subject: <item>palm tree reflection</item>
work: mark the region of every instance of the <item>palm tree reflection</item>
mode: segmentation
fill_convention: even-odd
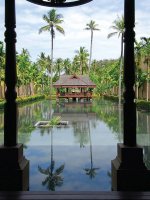
[[[85,122],[74,122],[72,123],[74,134],[74,135],[77,141],[80,145],[80,148],[84,148],[86,144],[87,144],[89,140],[88,135],[88,128],[87,124],[89,123]]]
[[[63,182],[63,178],[61,176],[62,171],[63,173],[64,168],[64,164],[60,166],[60,167],[55,170],[54,167],[55,169],[55,161],[52,161],[50,165],[50,167],[49,165],[46,169],[42,169],[39,165],[38,168],[39,172],[47,176],[43,182],[42,183],[43,186],[47,186],[47,189],[53,191],[55,191],[55,187],[58,186],[62,186]]]
[[[84,169],[86,173],[86,175],[88,175],[90,179],[96,178],[95,177],[97,174],[97,172],[95,172],[101,168],[96,167],[98,168],[95,168],[94,165],[93,161],[92,146],[92,142],[90,128],[90,123],[88,123],[89,125],[89,134],[90,148],[90,168],[86,168]]]
[[[50,128],[51,138],[51,161],[49,166],[45,169],[41,168],[43,167],[38,166],[38,169],[40,173],[46,175],[46,177],[44,181],[42,181],[42,185],[47,187],[47,189],[51,191],[55,191],[55,187],[58,186],[62,186],[63,182],[63,177],[61,175],[64,169],[65,165],[63,164],[59,167],[56,169],[55,168],[55,162],[53,156],[53,128]]]

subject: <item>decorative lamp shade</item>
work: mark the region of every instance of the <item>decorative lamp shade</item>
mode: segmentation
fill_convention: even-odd
[[[44,6],[51,7],[70,7],[77,6],[87,3],[91,2],[93,0],[26,0],[32,3]]]

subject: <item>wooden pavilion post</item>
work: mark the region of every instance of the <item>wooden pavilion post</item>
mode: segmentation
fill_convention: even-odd
[[[124,44],[125,42],[124,49],[124,82],[125,86],[124,99],[124,131],[123,144],[117,144],[117,155],[116,159],[112,160],[112,189],[122,191],[142,191],[150,189],[150,173],[145,166],[143,159],[143,151],[142,147],[138,146],[136,143],[136,114],[135,93],[134,89],[135,79],[135,75],[134,52],[134,48],[135,34],[134,30],[135,22],[135,0],[124,0],[124,15],[125,23]]]
[[[29,186],[29,161],[27,161],[23,155],[23,145],[17,143],[17,105],[16,101],[17,95],[15,88],[17,79],[16,68],[16,45],[15,47],[16,39],[16,34],[15,30],[16,26],[15,3],[15,0],[5,0],[5,25],[6,29],[5,33],[6,51],[5,79],[6,88],[5,97],[6,101],[4,111],[4,145],[0,145],[0,190],[6,191],[13,190],[27,190]]]

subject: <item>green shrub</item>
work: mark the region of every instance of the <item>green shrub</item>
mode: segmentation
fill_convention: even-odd
[[[25,104],[31,102],[39,100],[45,99],[45,95],[33,95],[35,96],[22,97],[18,97],[16,101],[18,104],[19,105]],[[0,101],[0,109],[3,109],[4,107],[5,100],[1,100],[3,101]]]
[[[51,99],[49,94],[48,97],[46,94],[45,98],[48,100],[51,100],[49,99],[55,100],[56,98],[56,94],[52,94]]]
[[[40,100],[45,98],[45,95],[33,95],[35,96],[22,97],[18,97],[16,101],[18,104],[22,104],[34,101]]]
[[[148,102],[144,100],[137,100],[136,102],[137,108],[144,110],[146,110],[150,111],[150,104],[149,100]]]
[[[55,117],[54,117],[49,121],[49,125],[53,126],[59,124],[61,120],[61,117],[59,116]]]
[[[104,95],[104,99],[108,100],[112,100],[118,102],[118,96],[108,95]]]

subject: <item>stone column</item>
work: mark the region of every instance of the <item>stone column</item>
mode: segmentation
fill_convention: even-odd
[[[6,29],[5,33],[6,51],[5,79],[6,88],[5,97],[6,101],[4,109],[4,145],[0,145],[0,190],[6,191],[7,190],[27,190],[29,186],[29,163],[23,155],[23,145],[17,143],[17,105],[16,100],[17,94],[15,89],[16,85],[17,78],[16,69],[16,45],[15,47],[16,39],[16,34],[15,30],[16,26],[15,4],[15,0],[5,0],[5,25]]]
[[[136,114],[135,93],[134,89],[135,79],[135,75],[134,52],[134,48],[135,34],[134,30],[135,22],[135,0],[124,0],[124,18],[125,22],[124,43],[124,83],[125,87],[123,113],[124,111],[124,127],[123,144],[117,144],[117,155],[116,159],[112,160],[112,189],[122,191],[144,191],[150,189],[150,173],[145,166],[143,159],[143,148],[136,144]]]

